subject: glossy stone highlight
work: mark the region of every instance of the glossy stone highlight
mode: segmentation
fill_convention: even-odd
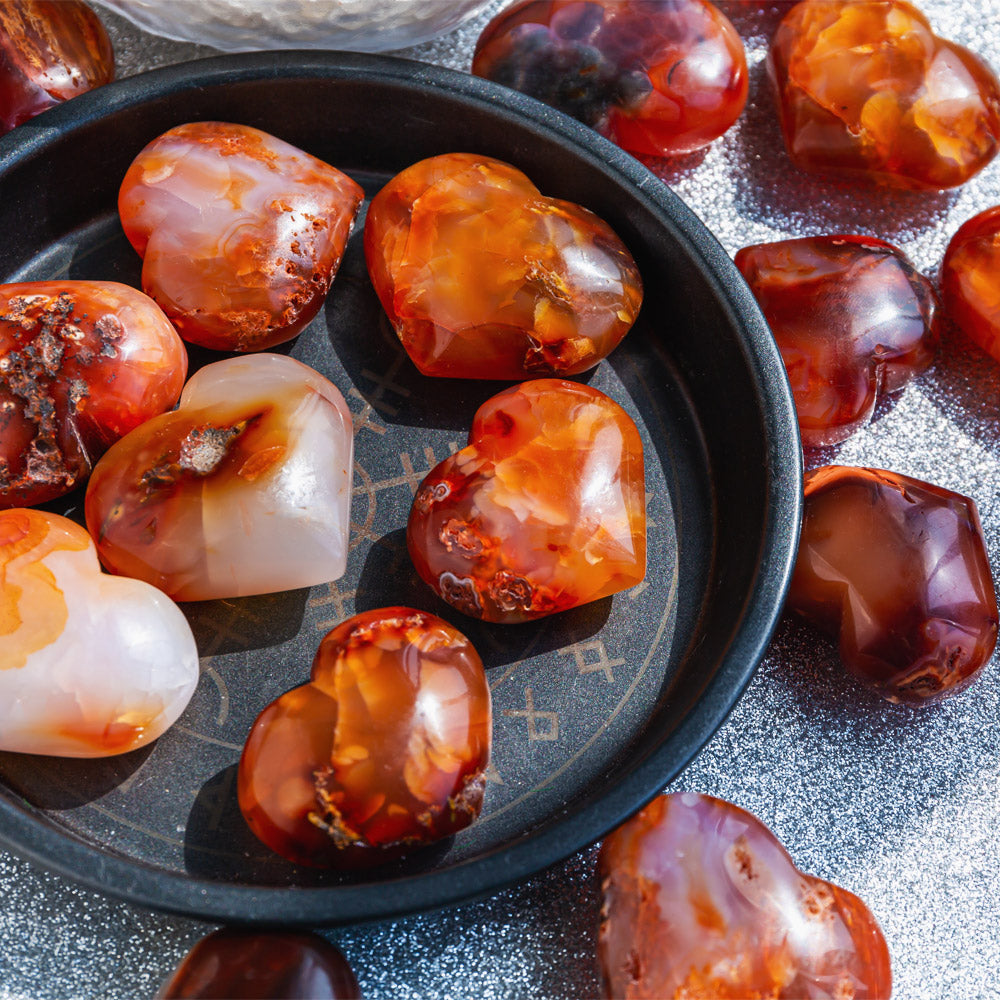
[[[110,40],[100,20],[87,4],[74,0],[8,0],[0,4],[0,136],[51,107],[94,88],[112,81],[114,77],[114,56]]]
[[[410,608],[393,607],[366,612],[345,621],[324,638],[314,660],[310,682],[284,694],[265,709],[254,724],[241,757],[238,786],[240,808],[254,833],[276,852],[299,864],[352,868],[380,864],[412,849],[451,835],[471,824],[481,810],[491,738],[490,690],[477,652],[464,636],[441,619]]]
[[[491,622],[522,622],[595,601],[637,584],[644,578],[646,551],[643,448],[634,422],[612,399],[587,386],[553,379],[527,382],[492,397],[476,412],[467,447],[442,462],[424,479],[416,495],[408,523],[408,549],[420,576],[440,597],[465,614]]]
[[[960,186],[990,162],[1000,147],[1000,83],[992,70],[972,52],[935,36],[927,19],[905,0],[808,0],[792,8],[779,26],[769,50],[769,67],[776,90],[785,142],[792,160],[804,170],[852,176],[903,188],[938,189]]]
[[[219,350],[255,352],[294,338],[319,310],[335,276],[363,196],[362,188],[340,171],[276,137],[247,126],[216,122],[198,122],[173,128],[146,146],[132,163],[121,186],[118,206],[125,235],[143,259],[142,286],[162,307],[185,340]]]
[[[96,466],[86,493],[86,518],[104,564],[110,571],[148,581],[181,602],[253,595],[310,586],[340,578],[346,567],[352,474],[353,436],[351,415],[339,390],[314,370],[287,356],[261,354],[221,361],[204,367],[186,384],[178,410],[152,419],[118,442]]]
[[[65,494],[85,480],[95,462],[111,444],[143,422],[171,408],[178,400],[187,370],[187,353],[172,325],[152,300],[129,286],[111,282],[65,280],[0,285],[0,507],[35,505]]]
[[[365,251],[369,272],[381,302],[407,353],[423,374],[463,378],[520,379],[532,374],[575,374],[591,368],[615,348],[635,321],[642,299],[642,282],[630,253],[607,224],[580,205],[544,197],[525,175],[507,163],[472,154],[452,153],[424,160],[399,173],[372,199],[365,225]]]
[[[786,605],[838,640],[841,659],[849,670],[889,700],[921,705],[958,692],[970,685],[993,653],[998,629],[997,599],[976,505],[970,498],[927,483],[884,470],[828,466],[806,474],[804,519],[798,556]]]
[[[775,1000],[781,998],[888,1000],[891,994],[890,956],[876,919],[858,897],[836,885],[800,872],[778,840],[756,817],[734,805],[708,796],[686,793],[661,796],[608,837],[598,858],[605,896],[597,951],[605,997],[626,1000],[663,1000],[668,997],[719,1000]]]
[[[794,396],[803,446],[814,447],[841,442],[869,421],[880,396],[901,390],[909,380],[932,366],[939,337],[940,315],[935,289],[898,248],[872,237],[838,235],[801,238],[750,246],[738,251],[735,261],[759,303],[782,354]]]
[[[942,294],[948,315],[970,339],[1000,362],[1000,206],[995,206],[978,214],[962,225],[952,238],[946,252],[941,273]]]
[[[180,716],[198,683],[199,667],[196,643],[185,617],[161,592],[139,581],[102,575],[94,545],[84,528],[61,516],[28,509],[0,510],[0,750],[73,757],[96,757],[125,753],[156,739]]]
[[[352,970],[340,951],[319,935],[305,932],[277,931],[251,931],[223,928],[203,938],[194,945],[175,972],[156,994],[156,1000],[327,1000],[361,1000],[361,994]]]
[[[582,121],[635,155],[671,156],[703,148],[727,130],[739,116],[746,102],[748,83],[746,57],[740,37],[728,19],[708,0],[644,0],[640,3],[624,3],[619,0],[525,0],[502,11],[486,26],[477,43],[472,72],[537,98]]]

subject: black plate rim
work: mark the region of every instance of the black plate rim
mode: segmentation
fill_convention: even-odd
[[[596,842],[658,794],[688,764],[729,715],[752,678],[779,619],[796,554],[802,502],[802,462],[794,405],[779,352],[754,298],[723,247],[681,199],[636,159],[583,125],[540,102],[477,77],[441,67],[383,55],[289,50],[277,52],[232,54],[173,65],[110,84],[56,107],[0,139],[0,191],[6,173],[43,152],[48,143],[113,113],[189,88],[216,87],[243,81],[294,76],[377,80],[449,93],[463,102],[556,136],[572,153],[610,172],[675,232],[744,334],[740,344],[759,403],[769,458],[767,505],[761,549],[751,590],[721,664],[694,708],[658,749],[633,767],[609,793],[564,815],[546,828],[445,869],[380,881],[374,894],[370,883],[328,887],[259,887],[235,885],[169,872],[108,852],[0,797],[0,844],[21,857],[93,889],[145,907],[217,922],[265,924],[332,925],[390,919],[465,902],[503,889]]]

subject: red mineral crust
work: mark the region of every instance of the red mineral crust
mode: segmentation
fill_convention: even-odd
[[[848,891],[799,871],[775,836],[755,816],[727,802],[704,795],[674,794],[660,797],[608,837],[599,853],[604,902],[598,945],[599,967],[606,999],[629,1000],[889,1000],[891,993],[890,956],[879,926],[863,901]]]
[[[142,288],[160,304],[185,340],[219,350],[258,351],[293,338],[317,314],[337,271],[363,195],[362,189],[342,172],[278,138],[247,126],[217,122],[202,122],[176,126],[143,148],[127,172],[119,194],[119,211],[126,236],[143,259]]]
[[[487,157],[455,152],[424,160],[399,173],[372,199],[365,225],[365,255],[375,290],[407,353],[424,374],[465,378],[520,379],[532,374],[576,374],[592,367],[613,350],[635,321],[642,299],[642,282],[630,253],[606,223],[577,204],[545,197],[517,168]]]
[[[361,995],[351,968],[340,951],[319,935],[302,932],[255,932],[224,928],[203,938],[191,949],[175,972],[156,994],[156,1000],[310,1000],[360,1000]]]
[[[311,682],[291,690],[264,709],[251,730],[240,761],[238,787],[240,809],[256,836],[278,853],[299,864],[351,868],[380,864],[412,849],[451,835],[471,824],[481,811],[491,739],[491,710],[488,684],[478,654],[462,634],[434,615],[407,608],[393,607],[362,613],[342,623],[325,637],[314,659]]]
[[[792,160],[804,170],[855,175],[892,186],[921,189],[951,188],[966,182],[996,155],[1000,141],[1000,84],[991,69],[970,51],[935,36],[926,18],[905,0],[807,0],[790,10],[772,40],[768,63],[776,89],[785,142]]]
[[[99,19],[87,5],[79,0],[7,0],[0,4],[0,136],[48,108],[111,81],[114,77],[114,56],[109,38]]]
[[[635,155],[668,156],[699,150],[727,130],[739,116],[746,102],[748,83],[745,52],[738,33],[724,15],[707,0],[644,0],[640,3],[624,3],[619,0],[525,0],[501,12],[486,26],[477,43],[472,72],[535,97],[582,121]]]
[[[553,379],[527,382],[492,397],[476,412],[468,446],[438,465],[421,483],[410,514],[407,537],[410,554],[421,578],[449,603],[467,615],[494,622],[522,622],[594,601],[640,583],[645,574],[646,543],[643,448],[634,422],[613,400],[588,386]]]
[[[39,504],[68,492],[88,477],[94,463],[115,441],[145,421],[171,408],[179,397],[187,370],[187,355],[182,341],[155,302],[136,290],[118,283],[68,280],[0,285],[0,508]]]
[[[956,322],[965,334],[995,359],[1000,362],[1000,205],[980,213],[961,226],[950,242],[944,260],[941,276],[943,297],[949,317]]]
[[[939,334],[939,310],[934,288],[899,249],[883,241],[863,236],[819,236],[751,246],[740,250],[734,259],[762,308],[783,357],[793,391],[803,445],[813,447],[840,442],[869,421],[880,395],[897,391],[932,364]]]
[[[898,474],[875,469],[828,466],[806,474],[803,533],[786,605],[838,639],[841,659],[848,669],[890,701],[924,704],[955,693],[970,685],[991,655],[997,639],[998,617],[997,601],[976,504],[965,496]]]

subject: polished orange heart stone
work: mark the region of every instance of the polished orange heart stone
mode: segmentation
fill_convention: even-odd
[[[362,867],[380,863],[464,829],[478,816],[482,804],[491,742],[491,703],[488,683],[477,652],[463,635],[438,617],[409,608],[391,607],[362,613],[340,624],[323,639],[313,663],[311,681],[284,694],[265,708],[254,724],[241,757],[238,782],[239,805],[253,832],[269,847],[292,861],[313,866]]]
[[[664,1000],[668,998],[699,1000],[889,1000],[891,993],[890,957],[881,929],[863,901],[847,890],[799,871],[777,838],[752,814],[730,803],[704,795],[679,793],[660,797],[610,835],[602,846],[599,862],[603,883],[604,906],[598,944],[600,972],[606,997],[618,1000]]]
[[[1000,83],[991,69],[969,50],[937,37],[923,14],[905,0],[807,0],[794,7],[783,20],[770,45],[769,66],[776,88],[785,143],[794,162],[805,170],[847,174],[903,188],[942,189],[963,184],[992,160],[1000,147]]]
[[[527,382],[494,396],[477,410],[467,446],[432,469],[417,492],[408,523],[407,544],[418,573],[443,599],[467,615],[494,622],[522,622],[594,601],[639,583],[645,575],[646,535],[643,447],[635,424],[620,406],[604,394],[585,385],[552,379]]]
[[[6,0],[0,3],[0,136],[51,107],[113,80],[115,69],[111,42],[100,20],[91,8],[81,0]]]
[[[952,238],[947,249],[941,271],[942,294],[948,315],[970,339],[1000,363],[1000,206],[995,206],[978,214],[963,224]]]
[[[125,235],[143,259],[142,288],[160,304],[185,340],[215,349],[231,351],[259,351],[292,338],[318,313],[339,266],[364,192],[343,172],[278,138],[248,126],[221,122],[198,122],[174,127],[144,147],[128,169],[121,187],[118,207]]]
[[[575,374],[588,370],[614,349],[635,321],[642,299],[642,282],[631,254],[606,222],[577,204],[544,197],[522,172],[501,161],[473,154],[451,153],[421,161],[396,176],[372,199],[365,225],[365,253],[374,288],[407,353],[424,375],[519,380],[530,375]]]
[[[149,297],[128,286],[112,282],[64,280],[0,285],[0,508],[39,504],[67,493],[86,479],[98,458],[121,437],[149,419],[174,407],[183,386],[189,360],[184,345],[162,311]]]

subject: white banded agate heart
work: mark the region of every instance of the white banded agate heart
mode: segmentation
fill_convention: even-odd
[[[199,674],[198,653],[189,624],[178,608],[159,591],[140,581],[109,576],[101,572],[94,544],[83,528],[61,516],[30,509],[16,508],[0,512],[0,750],[72,757],[97,757],[125,753],[156,739],[180,716],[195,690]]]
[[[222,360],[200,370],[185,387],[177,410],[150,420],[117,442],[94,468],[86,498],[86,520],[104,566],[113,572],[147,581],[179,601],[231,598],[312,586],[338,579],[345,571],[348,545],[353,453],[352,418],[342,395],[330,382],[310,368],[284,355],[260,354]]]

